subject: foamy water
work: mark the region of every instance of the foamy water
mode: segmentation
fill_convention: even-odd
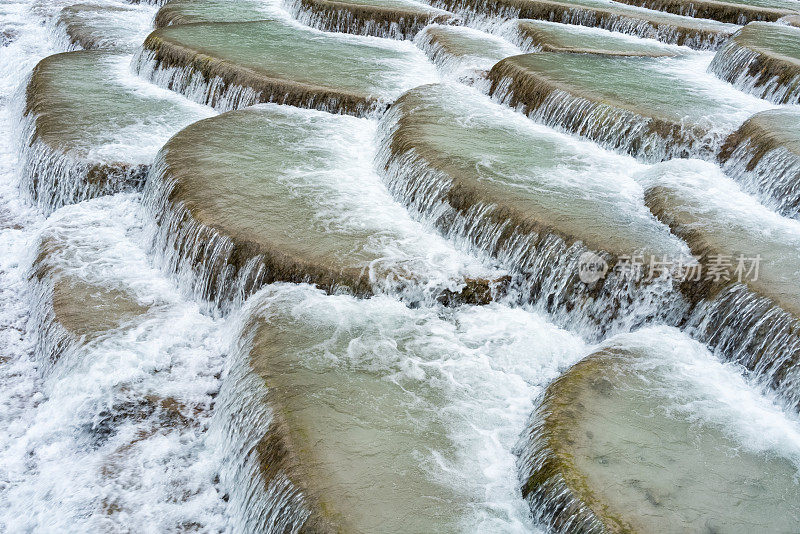
[[[579,337],[557,328],[541,315],[496,304],[483,307],[467,307],[451,311],[426,307],[411,309],[388,295],[361,301],[349,296],[331,296],[305,285],[276,284],[251,297],[242,313],[275,323],[275,343],[282,347],[295,328],[303,333],[296,365],[311,373],[302,388],[325,399],[332,388],[343,395],[331,398],[336,413],[350,414],[355,410],[362,425],[371,420],[375,406],[354,407],[345,395],[354,385],[385,393],[372,399],[379,409],[387,397],[401,404],[382,407],[393,418],[391,425],[417,433],[413,456],[398,445],[396,456],[382,460],[390,471],[420,470],[420,476],[439,486],[442,495],[453,495],[454,502],[442,510],[456,517],[446,523],[462,532],[537,532],[528,516],[527,505],[518,491],[513,447],[543,387],[586,353],[587,347]],[[365,445],[365,450],[350,449],[334,440],[319,447],[342,448],[348,459],[374,455],[375,444]],[[222,402],[240,409],[259,393],[250,387],[248,395],[224,393]],[[247,489],[237,486],[232,489],[232,501],[246,516],[246,506],[258,506],[247,499]],[[219,412],[215,437],[225,448],[225,419],[232,415]],[[247,367],[247,352],[234,357],[230,365]],[[341,382],[343,369],[353,380],[353,385]],[[335,454],[322,454],[320,458],[336,463]],[[356,426],[334,431],[362,433]],[[386,472],[375,473],[376,480],[385,481]],[[338,424],[347,425],[350,419],[343,415]],[[235,469],[228,467],[229,478],[234,479]],[[321,465],[323,472],[337,467]]]
[[[221,323],[199,313],[197,305],[182,298],[173,283],[151,267],[144,248],[147,220],[135,195],[111,197],[64,208],[46,220],[20,196],[16,148],[18,107],[13,99],[36,61],[59,50],[48,41],[47,26],[30,11],[27,3],[5,3],[1,8],[4,22],[13,24],[18,33],[15,40],[0,50],[0,104],[0,293],[0,422],[5,430],[0,438],[0,531],[101,531],[130,529],[145,532],[164,532],[196,524],[208,532],[225,529],[223,493],[216,488],[217,458],[204,444],[204,428],[218,385],[224,349],[220,336]],[[34,355],[36,332],[29,330],[36,314],[46,308],[28,277],[38,242],[43,238],[63,242],[58,254],[47,257],[53,267],[74,277],[110,287],[123,285],[152,310],[136,321],[68,351],[55,365]],[[165,424],[158,403],[155,397],[174,399],[183,424]],[[138,139],[154,151],[168,133],[154,130]],[[132,89],[180,98],[135,80],[129,82]],[[127,406],[133,417],[123,417]],[[118,69],[127,74],[127,62]]]
[[[123,193],[63,207],[46,217],[20,194],[16,140],[21,83],[39,59],[64,49],[65,43],[52,33],[54,16],[71,1],[47,3],[7,2],[0,5],[2,23],[17,30],[15,40],[0,49],[0,426],[0,531],[114,531],[157,532],[185,530],[236,532],[246,530],[245,517],[254,489],[242,476],[253,435],[229,434],[238,423],[243,433],[258,431],[242,425],[250,409],[269,418],[269,407],[239,350],[241,322],[251,316],[295,322],[311,335],[333,331],[304,355],[311,372],[348,371],[396,387],[408,404],[425,409],[420,425],[436,420],[444,435],[421,437],[416,460],[427,478],[461,496],[468,504],[457,522],[462,532],[539,532],[521,495],[514,447],[545,387],[568,367],[604,345],[590,346],[578,335],[555,326],[545,313],[502,303],[447,309],[433,304],[411,309],[390,293],[364,301],[345,295],[328,295],[308,285],[276,284],[263,289],[228,317],[213,313],[189,291],[186,273],[171,273],[158,246],[155,224],[137,193]],[[666,409],[676,416],[716,427],[748,451],[786,458],[800,469],[800,422],[737,366],[722,363],[703,346],[677,330],[657,327],[616,336],[605,343],[642,348],[669,338],[672,344],[669,360],[646,360],[642,365],[672,378],[683,387],[658,393],[675,401]],[[330,196],[320,219],[333,226],[395,225],[416,238],[400,243],[378,237],[373,246],[389,261],[406,260],[409,248],[432,278],[466,270],[496,274],[484,257],[455,249],[427,225],[411,219],[374,177],[375,122],[341,117],[341,135],[363,149],[353,155],[351,174],[337,182],[337,196]],[[580,155],[552,170],[551,181],[578,188],[571,166],[586,168],[585,184],[617,201],[621,209],[639,213],[648,166],[575,137],[559,133],[488,101],[479,111],[462,110],[464,123],[503,119],[510,130],[551,137]],[[125,293],[136,305],[138,313],[88,339],[72,343],[56,362],[38,352],[53,284],[59,278]],[[711,54],[693,52],[663,62],[663,69],[721,100],[731,112],[722,123],[708,123],[728,130],[755,112],[775,106],[743,94],[706,73]],[[389,80],[398,95],[402,89],[489,68],[493,55],[472,54],[434,64],[411,42],[338,34],[336,39],[406,52],[404,62],[417,63],[414,79]],[[716,179],[720,199],[708,209],[748,212],[745,223],[752,232],[800,234],[795,222],[776,216],[717,173],[715,166],[695,161],[673,179],[691,189],[693,176],[704,171]],[[182,124],[167,120],[121,128],[91,155],[109,159],[120,156],[147,164]],[[132,74],[129,55],[108,64],[113,80],[135,95],[185,106],[194,121],[216,112]],[[502,53],[518,52],[506,25],[478,21],[464,36],[492,43]],[[42,261],[50,274],[39,281],[30,277],[41,242],[58,245]],[[320,36],[291,18],[277,0],[264,1],[265,14]],[[141,18],[123,18],[144,34],[154,9],[141,8]],[[466,90],[461,106],[484,99]],[[286,116],[301,119],[310,113],[287,109]],[[354,195],[365,195],[373,204],[349,202]],[[335,136],[326,142],[343,145]]]
[[[37,379],[36,404],[2,456],[2,464],[20,478],[4,492],[4,521],[9,531],[32,530],[74,530],[95,531],[125,527],[143,531],[164,532],[195,523],[211,531],[223,528],[224,501],[214,482],[218,468],[216,455],[204,445],[204,433],[219,383],[223,352],[221,332],[224,322],[201,315],[198,305],[183,299],[173,284],[150,266],[142,246],[145,216],[135,195],[115,195],[60,209],[42,224],[38,239],[57,245],[55,251],[43,261],[49,270],[68,278],[108,289],[128,292],[145,311],[85,343],[70,346],[55,363],[47,361],[48,354],[36,355]],[[43,279],[42,300],[32,300],[38,314],[48,307],[47,278]]]
[[[777,456],[789,459],[800,473],[800,421],[795,415],[787,416],[779,400],[772,396],[764,396],[761,386],[743,378],[743,371],[735,364],[723,363],[713,356],[704,345],[690,339],[674,328],[654,327],[616,336],[599,346],[612,346],[646,353],[656,349],[665,351],[656,358],[643,358],[635,364],[638,371],[649,376],[663,376],[669,379],[650,382],[653,394],[671,400],[661,408],[676,419],[687,419],[695,423],[716,428],[733,440],[744,450],[762,454],[768,457]]]

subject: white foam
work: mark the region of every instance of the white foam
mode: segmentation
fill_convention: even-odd
[[[84,24],[91,31],[93,36],[98,37],[94,47],[104,49],[131,50],[139,46],[152,30],[152,21],[158,9],[156,6],[144,3],[134,4],[110,1],[94,0],[88,6],[97,7],[98,11],[88,10],[76,13],[75,17],[77,22]],[[64,51],[81,50],[81,45],[71,43],[67,30],[67,26],[59,20],[59,12],[53,8],[57,6],[60,8],[83,3],[76,0],[65,2],[54,2],[49,9],[51,17],[48,23],[51,38],[55,41],[56,47]],[[106,7],[120,9],[112,13],[99,10]]]
[[[0,423],[5,431],[0,434],[0,455],[17,454],[24,458],[25,450],[19,441],[42,399],[41,386],[35,363],[32,358],[33,342],[26,334],[28,310],[27,272],[23,263],[28,251],[29,227],[38,223],[42,217],[21,200],[17,187],[18,180],[13,128],[16,122],[10,106],[11,99],[18,85],[24,81],[26,74],[39,59],[53,52],[44,33],[27,11],[27,2],[1,4],[0,8],[3,20],[17,31],[16,39],[6,46],[0,48],[0,178],[0,295]],[[25,463],[3,462],[0,467],[0,492],[4,492],[30,475]],[[4,498],[0,498],[0,528],[4,527],[5,519],[9,512]],[[15,510],[15,515],[25,514],[23,510]]]
[[[525,427],[535,399],[552,379],[586,353],[586,345],[576,336],[554,326],[538,314],[497,304],[480,307],[470,306],[444,313],[439,307],[410,309],[387,295],[362,301],[348,296],[329,296],[307,286],[276,284],[266,288],[248,303],[248,311],[266,309],[265,315],[335,331],[335,336],[304,352],[303,359],[318,372],[329,367],[348,369],[351,373],[397,384],[403,392],[403,404],[412,407],[425,420],[397,422],[398,424],[443,427],[447,436],[421,436],[417,452],[427,475],[447,487],[470,504],[461,532],[529,532],[535,529],[528,516],[527,505],[518,489],[514,444]]]
[[[521,54],[523,51],[501,37],[465,26],[448,26],[437,24],[430,24],[417,34],[413,41],[435,64],[444,78],[450,80],[467,80],[476,79],[481,76],[483,71],[488,71],[497,62],[506,57]],[[434,37],[429,34],[430,31],[439,31],[458,35],[463,39],[474,43],[483,42],[487,47],[479,51],[474,50],[462,55],[453,54],[439,43],[433,41]]]
[[[0,423],[6,431],[0,434],[0,529],[10,531],[132,530],[146,532],[176,530],[186,522],[199,522],[202,530],[224,530],[226,521],[222,491],[214,481],[221,453],[205,445],[205,435],[230,323],[201,314],[197,304],[186,298],[172,280],[152,268],[143,248],[153,230],[135,195],[108,197],[61,209],[47,220],[19,199],[15,156],[9,142],[15,135],[9,104],[14,89],[39,59],[54,52],[39,18],[28,13],[28,2],[2,4],[0,15],[21,29],[18,39],[0,50],[0,256]],[[553,327],[544,316],[495,304],[483,307],[409,309],[387,295],[361,301],[345,296],[327,296],[306,286],[274,285],[263,292],[269,298],[299,302],[293,313],[310,321],[330,321],[344,326],[362,321],[380,326],[381,333],[348,346],[346,353],[328,355],[339,365],[366,366],[407,388],[409,394],[438,403],[457,456],[433,452],[425,460],[431,476],[471,494],[475,511],[464,531],[531,532],[527,506],[520,495],[512,447],[543,387],[591,349],[577,337]],[[132,292],[141,304],[153,306],[147,314],[73,351],[46,376],[32,355],[32,342],[26,326],[31,296],[26,273],[37,239],[49,235],[71,242],[71,252],[54,256],[52,261],[76,277]],[[739,369],[712,359],[705,348],[672,330],[674,359],[660,363],[672,377],[703,393],[702,402],[685,403],[680,390],[674,390],[675,410],[719,426],[749,449],[785,455],[799,465],[800,425],[743,378]],[[409,219],[378,185],[365,190],[343,179],[341,193],[377,199],[355,218],[341,218],[345,203],[332,203],[330,224],[356,224],[363,215],[378,224],[400,224],[410,233],[421,233],[416,245],[431,270],[457,268],[464,259],[447,251],[447,243]],[[116,400],[135,400],[149,394],[174,397],[185,405],[203,408],[186,414],[197,426],[160,428],[155,418],[121,421],[94,448],[87,445],[102,421],[96,416]],[[745,96],[704,73],[710,57],[697,55],[681,63],[665,63],[676,75],[697,79],[700,89],[724,96],[732,109],[731,124],[768,105]],[[139,153],[146,160],[176,129],[175,124],[160,124],[123,132],[108,148],[113,154]],[[422,64],[419,76],[398,81],[397,92],[439,77],[412,43],[341,34],[340,39],[411,52],[409,61]],[[183,98],[131,76],[122,60],[113,67],[121,83],[140,94],[187,104]],[[597,159],[618,158],[621,175],[646,168],[628,158],[609,154],[589,142],[547,131],[565,144],[580,143]],[[342,133],[371,148],[374,124],[346,117]],[[614,186],[632,199],[641,198],[641,186],[630,180],[615,179]],[[358,174],[367,173],[372,156],[370,148],[351,154]],[[510,128],[543,128],[512,112],[503,112]],[[276,1],[265,2],[265,12],[297,25]],[[643,330],[614,341],[647,345],[651,331]],[[377,241],[387,256],[407,254],[399,244]],[[754,211],[747,198],[733,195],[728,199]],[[42,3],[51,15],[68,3]],[[196,107],[198,117],[212,114],[206,107]],[[391,319],[400,317],[405,328],[398,331]],[[397,340],[404,337],[410,346],[398,350]],[[570,179],[568,164],[562,179]]]
[[[118,160],[149,164],[154,158],[157,152],[175,133],[192,123],[217,114],[212,108],[193,102],[174,92],[149,83],[134,75],[130,67],[132,56],[127,55],[111,56],[107,61],[113,83],[118,84],[122,91],[126,91],[135,97],[170,104],[161,108],[162,113],[158,114],[142,115],[136,122],[107,132],[108,138],[93,146],[88,153],[87,160],[111,161]]]
[[[734,364],[721,362],[709,352],[706,347],[673,328],[656,327],[644,329],[630,334],[618,335],[601,345],[629,348],[650,356],[637,361],[635,366],[649,377],[664,377],[650,381],[649,385],[659,397],[670,399],[670,403],[661,407],[676,417],[718,429],[746,449],[755,453],[788,458],[800,471],[800,421],[795,414],[787,414],[775,397],[765,397],[760,386],[745,379],[741,368]]]
[[[375,147],[377,121],[271,104],[264,104],[253,107],[272,111],[276,114],[275,121],[301,124],[309,122],[309,134],[305,145],[296,146],[299,152],[331,147],[335,165],[322,170],[311,169],[299,161],[283,177],[276,177],[294,185],[300,195],[312,197],[319,219],[330,232],[369,232],[367,250],[379,258],[372,267],[409,264],[412,273],[428,277],[432,286],[463,277],[497,279],[506,273],[486,266],[479,259],[456,250],[451,243],[439,235],[430,225],[413,220],[409,213],[393,199],[374,169]],[[313,123],[319,121],[331,123],[321,128]],[[323,129],[330,134],[321,139],[319,131]]]
[[[707,116],[693,117],[687,117],[693,122],[713,132],[719,130],[728,133],[738,127],[747,119],[756,113],[777,107],[775,105],[743,92],[718,78],[707,70],[714,56],[712,52],[697,52],[697,53],[671,58],[661,58],[656,68],[672,75],[677,79],[685,80],[698,95],[715,100],[720,107]]]
[[[665,185],[675,188],[681,192],[682,198],[692,200],[691,210],[705,219],[722,228],[741,228],[755,240],[764,239],[765,246],[770,241],[786,244],[795,243],[800,247],[800,221],[783,216],[764,206],[754,197],[744,192],[739,184],[725,175],[718,166],[698,160],[669,160],[636,175],[637,180],[646,187]],[[742,251],[755,254],[757,251]],[[698,225],[702,225],[704,221],[698,221]]]
[[[183,299],[171,283],[149,265],[144,249],[137,243],[144,242],[142,221],[147,220],[135,194],[96,199],[60,209],[43,223],[38,237],[57,244],[57,250],[43,261],[52,268],[87,283],[131,293],[141,306],[149,306],[149,311],[83,345],[71,347],[38,382],[37,403],[24,420],[17,421],[13,443],[0,445],[0,462],[18,475],[14,483],[4,489],[0,520],[11,531],[133,529],[143,531],[172,531],[184,524],[197,523],[212,531],[224,527],[224,501],[213,480],[218,470],[218,456],[205,445],[205,432],[222,364],[222,334],[225,324],[201,314],[198,305]],[[175,403],[181,415],[163,413],[162,399]],[[39,308],[49,305],[45,301],[32,303]]]
[[[113,401],[112,393],[133,399],[151,392],[208,408],[217,385],[222,353],[216,340],[221,324],[199,314],[196,305],[180,298],[176,289],[148,265],[142,246],[137,245],[145,218],[134,196],[111,197],[67,208],[45,221],[41,214],[25,203],[19,191],[19,170],[13,140],[17,137],[14,94],[32,67],[42,58],[58,51],[48,42],[47,25],[30,9],[30,2],[4,3],[0,8],[3,22],[12,23],[19,33],[14,41],[0,49],[0,251],[0,386],[0,424],[5,429],[0,438],[0,531],[15,532],[135,530],[145,532],[173,530],[195,521],[208,530],[224,529],[224,503],[214,485],[217,456],[203,445],[203,413],[194,419],[196,427],[148,433],[153,417],[119,423],[103,445],[93,449],[86,430],[101,421],[95,416]],[[59,235],[75,244],[71,252],[51,259],[74,275],[131,289],[142,303],[159,302],[155,311],[128,328],[103,337],[74,352],[45,376],[43,362],[33,359],[33,333],[26,330],[31,306],[38,306],[28,282],[28,270],[37,241],[42,234]],[[38,6],[55,14],[65,4],[51,2]],[[129,447],[113,451],[125,442]]]

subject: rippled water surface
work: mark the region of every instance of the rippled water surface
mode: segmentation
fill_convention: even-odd
[[[442,11],[412,0],[382,0],[380,9],[422,8],[443,18],[408,36],[351,23],[370,2],[313,2],[302,6],[271,0],[153,2],[0,0],[0,427],[0,532],[19,532],[573,532],[603,524],[656,532],[791,532],[800,521],[800,420],[793,402],[798,398],[800,229],[792,203],[776,197],[794,189],[795,107],[770,103],[721,80],[711,54],[636,36],[678,42],[675,27],[731,33],[737,27],[598,0],[572,2],[664,25],[642,34],[645,22],[604,23],[589,17],[519,22],[502,10],[490,17]],[[589,281],[577,272],[589,248],[594,261],[715,254],[759,256],[758,280],[690,284],[665,275],[644,281],[606,272]],[[531,52],[512,61],[535,76],[517,86],[533,104],[549,103],[539,115],[511,107],[488,81],[498,60]],[[655,131],[652,157],[640,157],[637,135],[653,134],[649,116],[665,120],[683,136],[710,137],[698,159],[662,160],[673,154]],[[797,59],[796,29],[757,22],[737,38]],[[733,132],[761,111],[761,122],[778,117],[758,149]],[[600,104],[586,118],[567,94]],[[557,86],[542,95],[536,76]],[[730,143],[728,164],[716,151]],[[635,126],[613,122],[624,114]]]

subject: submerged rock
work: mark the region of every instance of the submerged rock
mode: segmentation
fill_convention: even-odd
[[[453,250],[443,239],[428,234],[419,224],[413,222],[399,205],[394,204],[372,168],[371,147],[374,125],[368,120],[268,104],[266,106],[231,112],[190,126],[171,139],[162,150],[145,193],[161,227],[161,250],[172,256],[174,269],[194,268],[197,273],[196,289],[203,297],[221,303],[252,293],[263,285],[278,281],[312,283],[331,292],[342,290],[363,296],[378,291],[402,292],[411,300],[431,300],[447,289],[446,299],[453,300],[463,291],[463,301],[490,301],[492,272]]]
[[[652,287],[615,270],[623,257],[636,255],[677,258],[689,250],[651,215],[643,202],[642,191],[631,176],[640,166],[631,158],[604,151],[591,143],[559,134],[491,101],[474,90],[453,85],[429,85],[413,89],[399,98],[382,120],[379,162],[393,196],[438,228],[447,237],[499,258],[502,264],[523,278],[523,298],[536,303],[570,323],[589,323],[590,337],[613,327],[614,321],[625,320],[634,324],[655,316],[670,316],[680,309],[680,299],[653,280]],[[607,276],[581,282],[582,259],[593,252],[608,271]],[[664,292],[662,306],[656,310],[643,303],[650,291]]]
[[[453,15],[447,12],[413,0],[286,0],[290,11],[300,22],[324,31],[341,32],[399,39],[411,39],[424,27],[432,23],[443,23],[452,19]]]
[[[758,197],[761,202],[785,216],[796,218],[800,215],[800,113],[790,109],[776,109],[759,113],[750,118],[735,132],[728,137],[719,154],[718,158],[727,174],[737,180],[744,189]]]
[[[286,21],[271,20],[262,22],[192,24],[165,27],[152,33],[146,40],[136,66],[137,72],[158,84],[184,94],[190,98],[222,110],[228,110],[263,102],[274,102],[355,115],[364,115],[382,109],[404,90],[434,77],[434,69],[411,43],[381,42],[372,39],[324,33]]]
[[[375,334],[356,315],[345,319],[357,329],[350,335],[338,333],[337,321],[308,322],[294,319],[292,310],[279,302],[264,308],[265,319],[255,321],[245,334],[253,339],[244,348],[243,377],[237,371],[232,380],[251,382],[249,396],[259,393],[268,406],[260,425],[264,433],[251,453],[256,464],[256,482],[264,485],[253,488],[252,505],[241,512],[251,531],[277,531],[274,525],[285,525],[283,531],[334,532],[394,532],[453,531],[465,509],[455,490],[435,481],[425,471],[425,461],[417,456],[432,446],[440,449],[447,445],[444,429],[437,417],[419,413],[423,406],[414,406],[401,386],[390,380],[381,380],[379,367],[371,371],[362,365],[351,368],[320,357],[314,347],[325,341],[330,357],[340,357],[348,344],[360,339],[367,344]],[[222,401],[238,402],[223,391]],[[268,510],[258,510],[261,503]]]
[[[51,56],[41,61],[34,69],[27,88],[24,118],[26,129],[22,149],[23,171],[23,184],[42,208],[49,210],[93,197],[138,188],[143,184],[148,165],[158,148],[169,135],[183,126],[208,115],[208,111],[184,102],[165,91],[155,90],[128,73],[129,56],[103,51],[76,51]]]
[[[731,38],[725,46],[718,51],[708,70],[743,91],[779,104],[800,104],[800,28],[787,25],[755,22],[747,25]]]
[[[132,524],[159,531],[223,530],[225,505],[213,479],[219,466],[204,443],[223,364],[222,324],[201,313],[196,303],[185,299],[173,282],[151,265],[151,256],[142,248],[152,223],[141,205],[139,195],[121,193],[62,207],[37,226],[39,253],[30,271],[28,332],[35,340],[35,373],[47,394],[37,399],[36,424],[21,437],[28,445],[23,453],[39,473],[61,474],[29,482],[23,491],[61,492],[61,497],[36,510],[55,510],[58,517],[32,517],[25,524],[34,529],[95,531],[131,529]],[[42,454],[45,446],[57,447],[58,456]]]
[[[19,30],[12,26],[7,26],[0,29],[0,46],[4,47],[7,46],[16,40],[19,36]]]
[[[697,49],[716,49],[739,28],[735,25],[681,16],[634,7],[613,1],[593,0],[435,0],[434,5],[459,13],[464,11],[475,16],[492,15],[510,19],[532,19],[601,28],[646,38],[653,38],[669,44],[683,45]]]
[[[596,54],[549,53],[520,55],[505,59],[494,66],[490,72],[490,95],[549,125],[590,138],[608,148],[626,152],[647,161],[657,161],[680,157],[700,156],[706,159],[714,159],[725,135],[736,128],[748,115],[747,107],[758,111],[768,107],[733,91],[726,91],[724,83],[714,87],[714,78],[706,75],[686,77],[696,59],[689,57],[663,58],[619,57]]]
[[[149,19],[152,15],[152,10],[130,6],[86,3],[71,5],[62,9],[58,16],[56,24],[66,35],[71,49],[106,49],[130,52],[136,49],[149,31]]]
[[[39,244],[37,257],[32,265],[30,277],[38,303],[32,321],[32,330],[36,335],[36,356],[45,369],[54,365],[64,353],[131,322],[147,313],[149,306],[139,303],[132,289],[122,284],[111,286],[104,280],[87,276],[75,267],[76,259],[98,253],[79,241],[57,231],[45,232]]]
[[[759,380],[773,388],[793,407],[800,406],[800,289],[796,276],[800,269],[800,222],[782,217],[761,205],[755,199],[743,192],[715,166],[695,161],[672,161],[655,166],[640,178],[646,187],[645,199],[652,212],[688,243],[704,268],[702,274],[685,286],[686,293],[704,301],[694,312],[686,327],[694,336],[707,343],[713,350],[751,370]]]
[[[603,532],[788,532],[794,529],[800,508],[800,492],[796,479],[798,456],[794,424],[751,389],[731,370],[724,368],[698,344],[671,330],[654,328],[615,338],[568,370],[547,388],[520,443],[519,467],[526,496],[536,517],[558,533]]]
[[[226,0],[171,0],[158,10],[154,20],[154,28],[161,28],[166,26],[195,23],[222,22],[244,22],[264,20],[270,18],[269,14],[268,3],[261,0],[237,0],[233,2]]]
[[[383,533],[531,531],[525,503],[517,490],[512,449],[532,406],[523,396],[557,373],[559,362],[573,362],[583,343],[533,314],[500,306],[459,308],[443,314],[438,306],[411,309],[387,295],[363,300],[344,295],[331,296],[304,285],[273,284],[251,298],[244,309],[247,317],[238,346],[231,352],[231,369],[220,392],[212,439],[227,458],[221,479],[231,487],[230,507],[236,530],[246,532],[379,532]]]
[[[800,27],[800,14],[796,15],[788,15],[780,18],[777,22],[781,24],[784,24],[795,27]]]
[[[752,21],[775,21],[782,17],[796,13],[800,7],[794,1],[766,0],[750,1],[744,0],[616,0],[624,3],[650,9],[670,12],[679,15],[717,20],[723,22],[737,24],[745,24]]]
[[[676,47],[647,41],[619,33],[593,28],[544,21],[530,20],[520,20],[517,25],[518,32],[515,41],[522,49],[531,52],[537,51],[556,52],[589,53],[624,56],[642,56],[657,57],[678,55],[681,49]]]

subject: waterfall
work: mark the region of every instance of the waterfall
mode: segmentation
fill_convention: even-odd
[[[217,406],[210,430],[212,442],[223,452],[224,461],[221,477],[225,487],[230,488],[228,511],[232,519],[232,533],[241,534],[255,532],[274,533],[297,532],[313,524],[306,497],[299,486],[292,482],[292,467],[296,465],[290,445],[285,440],[289,438],[270,408],[269,392],[262,379],[252,369],[250,362],[253,339],[257,334],[258,321],[253,319],[249,309],[236,319],[239,325],[234,332],[227,373],[217,401]]]
[[[137,242],[143,229],[141,207],[135,194],[121,194],[88,201],[56,211],[33,235],[35,248],[27,268],[32,311],[26,327],[34,339],[32,356],[40,382],[31,419],[19,421],[13,430],[17,446],[0,448],[3,461],[10,466],[22,461],[30,471],[14,477],[14,483],[3,489],[2,522],[13,530],[31,528],[102,530],[119,524],[148,526],[169,531],[191,523],[214,530],[223,528],[224,503],[214,480],[218,462],[204,445],[204,432],[218,384],[221,356],[214,341],[221,324],[202,316],[153,268]],[[70,487],[57,502],[31,496],[61,491]],[[10,408],[7,389],[3,391],[3,410]],[[23,506],[28,513],[11,515]]]
[[[324,0],[287,0],[285,4],[287,9],[298,22],[323,31],[348,33],[394,39],[411,39],[426,26],[432,23],[446,23],[453,17],[448,13],[419,6],[416,10],[410,2],[407,7],[399,6],[363,5]]]
[[[678,15],[696,18],[716,20],[722,22],[740,25],[744,25],[752,21],[768,21],[773,22],[784,16],[793,12],[792,10],[739,3],[726,3],[713,1],[685,2],[678,0],[617,0],[623,3],[658,11],[664,11]]]
[[[534,19],[590,27],[595,27],[645,38],[656,39],[665,43],[681,45],[700,50],[715,50],[722,46],[736,28],[720,25],[716,28],[712,25],[705,29],[697,27],[697,22],[689,18],[684,21],[676,20],[674,24],[666,21],[649,20],[646,12],[634,13],[618,10],[606,4],[601,4],[596,7],[572,6],[557,2],[543,1],[527,2],[520,0],[434,0],[431,5],[456,13],[468,21],[472,18],[489,15],[506,19]],[[686,26],[680,26],[682,22],[690,23]]]
[[[743,45],[731,23],[774,19],[785,12],[702,0],[270,0],[230,6],[223,0],[185,10],[164,0],[129,0],[164,7],[143,43],[139,33],[156,7],[126,8],[74,30],[59,9],[36,0],[17,36],[0,27],[0,70],[15,74],[17,55],[53,51],[33,43],[45,30],[57,48],[111,48],[55,55],[49,78],[36,69],[11,113],[8,83],[0,83],[0,531],[555,532],[659,531],[659,525],[714,531],[749,524],[770,531],[790,530],[800,509],[800,293],[782,284],[800,215],[795,122],[754,97],[800,104],[797,76],[787,63]],[[682,279],[676,260],[705,268],[714,252],[762,246],[784,270],[760,283]],[[574,47],[553,45],[535,27],[553,22],[583,27]],[[674,163],[700,195],[684,200],[659,171]],[[720,168],[765,206],[727,191]],[[746,218],[753,230],[744,239],[726,238]],[[733,217],[707,215],[721,196]],[[620,48],[599,47],[606,29]]]
[[[467,27],[432,24],[427,26],[415,36],[414,42],[445,77],[455,78],[469,85],[480,84],[487,73],[496,62],[506,57],[519,54],[521,50],[503,38]]]
[[[123,163],[92,161],[72,151],[54,147],[40,136],[40,131],[43,127],[40,123],[42,114],[47,113],[48,100],[42,97],[43,85],[36,68],[26,85],[27,89],[23,97],[25,104],[21,111],[17,127],[19,134],[17,149],[21,162],[21,175],[20,185],[43,211],[48,214],[62,206],[105,195],[140,189],[143,184],[148,165]]]
[[[707,344],[713,352],[748,369],[759,383],[778,392],[790,408],[800,409],[800,334],[800,321],[791,314],[784,311],[771,300],[757,295],[741,284],[736,284],[720,293],[717,297],[704,302],[694,310],[686,325],[687,332],[697,339]]]
[[[135,73],[154,84],[180,93],[195,102],[208,105],[221,112],[242,108],[258,103],[270,102],[338,113],[344,113],[361,116],[377,113],[387,105],[376,100],[355,95],[348,95],[323,88],[315,88],[274,79],[234,67],[230,67],[222,60],[206,59],[179,47],[173,49],[167,44],[151,36],[133,60]]]
[[[237,248],[233,240],[196,220],[182,201],[173,199],[176,181],[169,173],[169,168],[166,162],[166,153],[162,150],[153,165],[145,188],[143,202],[155,219],[158,228],[154,235],[151,249],[158,258],[158,262],[169,272],[181,275],[184,286],[191,288],[192,293],[202,300],[212,303],[214,309],[226,311],[235,307],[260,287],[275,278],[275,274],[271,272],[269,262],[263,255],[253,251],[247,251],[246,246]]]
[[[492,255],[516,275],[511,287],[516,288],[523,302],[535,303],[554,316],[560,324],[568,324],[594,340],[617,328],[632,328],[650,320],[661,320],[675,324],[687,312],[688,305],[671,280],[658,278],[649,283],[613,271],[618,259],[605,251],[589,249],[577,238],[559,233],[557,229],[537,223],[530,213],[518,213],[483,201],[467,188],[461,187],[456,178],[431,165],[413,146],[414,132],[402,130],[402,99],[382,117],[379,135],[380,150],[376,161],[393,196],[419,217],[436,227],[443,235],[468,249]],[[579,264],[584,253],[595,253],[609,265],[609,275],[591,285],[581,282]]]
[[[768,207],[787,217],[797,218],[800,213],[800,157],[795,148],[795,141],[791,136],[796,118],[794,114],[777,111],[759,113],[747,121],[735,132],[728,137],[721,149],[718,158],[725,173],[733,178],[748,192],[758,197],[761,202]],[[786,122],[786,132],[781,126],[781,122]]]
[[[732,84],[742,91],[777,104],[800,104],[800,69],[790,55],[785,56],[771,49],[769,45],[763,46],[757,40],[762,32],[782,31],[788,32],[787,39],[797,39],[800,33],[796,28],[763,23],[751,23],[743,28],[720,49],[709,66],[709,70],[721,79]]]
[[[21,145],[22,176],[21,185],[28,193],[33,201],[47,214],[61,207],[88,199],[111,194],[139,190],[143,185],[149,166],[142,164],[137,165],[93,162],[53,148],[36,136],[36,121],[32,110],[26,115],[20,128],[23,133],[23,141]]]
[[[649,531],[672,520],[682,529],[689,525],[737,530],[758,521],[779,532],[795,522],[795,512],[781,506],[765,511],[774,494],[797,494],[796,470],[800,457],[795,439],[800,429],[796,419],[786,417],[775,404],[734,369],[716,360],[702,345],[669,328],[659,327],[623,334],[607,340],[553,382],[539,399],[528,427],[518,443],[520,476],[534,514],[556,532]],[[720,485],[720,480],[731,481],[732,495],[709,495],[709,489]],[[744,473],[757,485],[737,485]],[[710,469],[714,476],[696,477],[697,469]],[[677,480],[682,480],[681,491],[674,491]]]
[[[518,109],[532,118],[555,128],[587,137],[607,148],[630,154],[649,162],[656,162],[674,158],[697,157],[712,158],[722,141],[720,135],[704,131],[698,126],[639,114],[626,109],[571,93],[545,78],[515,63],[516,58],[510,58],[500,62],[493,67],[488,76],[491,83],[488,91],[489,95],[501,102]]]

